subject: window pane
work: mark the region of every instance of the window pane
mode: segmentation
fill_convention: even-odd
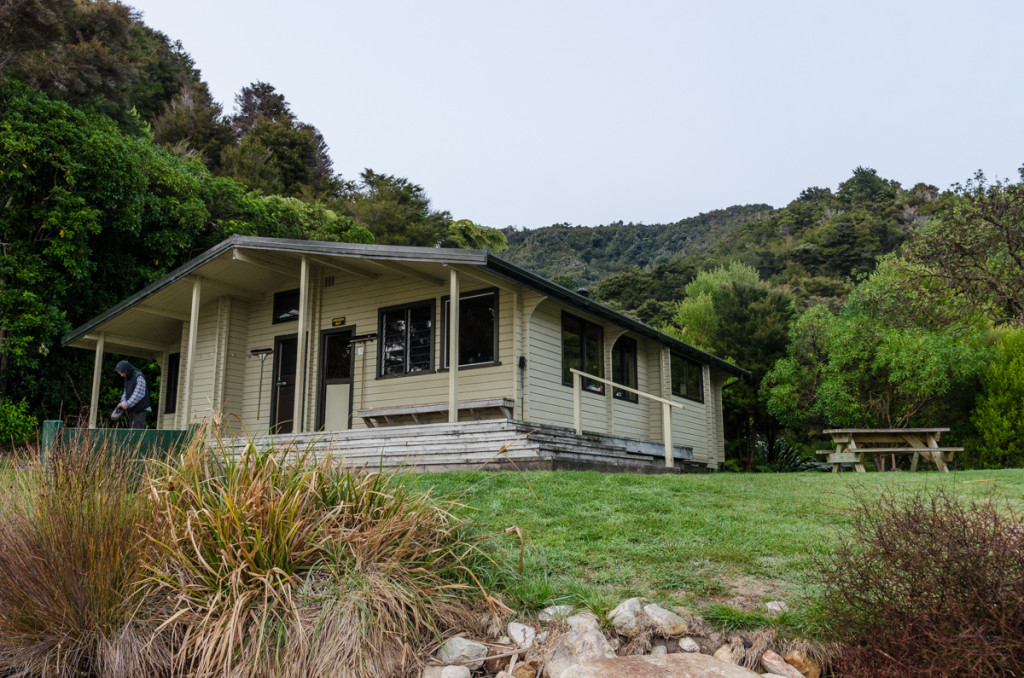
[[[384,312],[382,321],[383,335],[381,342],[381,375],[387,375],[403,374],[405,369],[406,323],[404,310]]]
[[[585,331],[584,349],[585,357],[585,371],[589,374],[603,377],[603,352],[602,347],[603,329],[597,326],[586,324]],[[585,386],[591,390],[603,393],[604,387],[602,383],[589,379]]]
[[[635,340],[628,337],[620,337],[614,346],[612,355],[613,367],[613,381],[622,385],[637,388],[637,352]],[[637,403],[639,397],[635,394],[621,389],[614,392],[615,397]]]
[[[563,383],[572,385],[574,377],[569,368],[583,369],[583,354],[581,321],[573,316],[563,315],[562,319],[563,377]]]
[[[699,400],[703,399],[702,389],[703,385],[702,374],[702,366],[698,363],[692,361],[688,361],[686,396]]]
[[[495,316],[495,293],[460,300],[459,365],[473,365],[494,362]]]
[[[324,378],[329,381],[351,379],[351,346],[349,342],[350,337],[348,333],[333,335],[328,335],[325,344],[325,371]]]
[[[299,290],[291,290],[291,291],[276,293],[274,297],[273,323],[278,323],[298,320],[300,295]]]
[[[685,359],[673,353],[671,356],[671,390],[674,395],[685,395],[686,363]]]
[[[432,307],[427,306],[409,309],[409,359],[408,372],[420,372],[430,370],[432,362],[432,345],[431,341],[432,333]]]

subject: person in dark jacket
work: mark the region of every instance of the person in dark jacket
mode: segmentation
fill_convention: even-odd
[[[124,378],[124,386],[121,400],[117,406],[124,410],[129,416],[129,429],[142,429],[146,427],[146,414],[150,409],[149,387],[142,372],[126,361],[122,360],[116,366],[116,372]]]

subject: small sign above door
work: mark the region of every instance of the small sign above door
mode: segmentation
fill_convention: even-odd
[[[336,317],[332,319],[332,327],[341,327],[345,325],[346,317]]]

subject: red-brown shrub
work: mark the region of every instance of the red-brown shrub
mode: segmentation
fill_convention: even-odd
[[[844,648],[835,671],[842,677],[984,676],[1024,676],[1024,523],[1019,515],[998,509],[993,503],[971,504],[942,491],[930,494],[920,493],[907,497],[862,498],[857,507],[852,530],[822,566],[823,610]]]

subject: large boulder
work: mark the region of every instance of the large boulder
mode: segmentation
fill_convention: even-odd
[[[759,674],[739,666],[718,661],[709,656],[701,654],[682,653],[678,654],[647,656],[640,655],[609,658],[584,662],[568,667],[559,678],[761,678]]]
[[[592,628],[584,628],[561,636],[554,643],[544,669],[544,678],[561,678],[563,672],[570,666],[594,660],[615,657],[614,650],[605,637],[600,631]]]
[[[655,604],[647,604],[642,609],[657,627],[660,634],[664,637],[669,637],[681,635],[687,632],[687,621],[679,615],[663,608]]]

